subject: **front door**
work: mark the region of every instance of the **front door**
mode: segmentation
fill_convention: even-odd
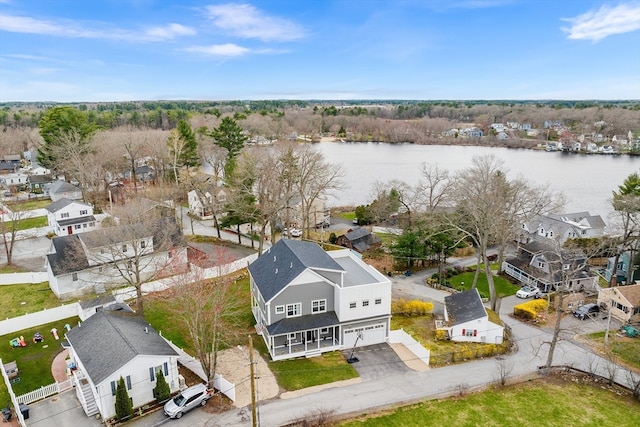
[[[68,226],[68,235],[71,235],[72,233],[72,226]]]

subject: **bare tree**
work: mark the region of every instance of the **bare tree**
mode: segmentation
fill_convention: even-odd
[[[210,280],[205,280],[197,276],[189,275],[189,280],[196,280],[192,283],[181,282],[185,276],[180,276],[179,282],[175,282],[173,287],[169,291],[172,303],[170,307],[177,321],[183,324],[188,332],[188,338],[195,350],[196,356],[201,363],[210,387],[213,387],[213,382],[216,371],[218,353],[221,349],[233,346],[237,341],[237,335],[241,327],[242,302],[238,295],[236,282],[229,275]]]
[[[541,190],[530,187],[523,179],[511,181],[507,178],[503,162],[491,155],[476,157],[472,160],[473,166],[461,172],[456,176],[453,194],[453,201],[456,211],[451,215],[446,216],[448,223],[473,241],[478,251],[478,258],[484,265],[484,270],[488,283],[492,310],[495,310],[497,299],[493,277],[487,252],[490,245],[499,244],[504,237],[504,233],[513,233],[513,226],[520,223],[548,205],[540,201],[548,199],[537,193]],[[478,276],[480,265],[479,261],[474,280],[474,287]]]
[[[451,194],[454,187],[454,183],[447,170],[440,169],[436,164],[432,164],[422,163],[420,171],[422,176],[426,181],[419,183],[418,188],[424,209],[428,213],[433,213],[440,208],[448,205],[447,198],[451,197]]]
[[[508,361],[503,357],[496,357],[496,364],[495,371],[496,379],[500,386],[505,386],[509,378],[513,371],[514,367],[513,363]]]
[[[90,266],[100,266],[95,278],[97,285],[102,285],[105,280],[110,283],[122,283],[135,288],[137,304],[137,315],[144,316],[142,285],[148,282],[183,271],[186,266],[186,249],[181,231],[172,215],[167,215],[165,211],[146,200],[134,199],[125,206],[117,207],[112,211],[117,225],[104,227],[97,230],[76,235],[67,254],[68,262],[72,264],[82,261]]]
[[[341,165],[334,165],[327,163],[322,154],[309,145],[303,145],[297,153],[299,177],[297,186],[301,204],[302,220],[303,230],[305,230],[308,238],[309,229],[309,220],[314,203],[322,196],[333,190],[339,190],[343,188],[343,183],[341,179],[344,175]]]
[[[4,212],[0,209],[0,233],[2,233],[2,238],[8,265],[12,265],[12,256],[17,234],[20,229],[21,221],[26,218],[26,211],[8,211]]]

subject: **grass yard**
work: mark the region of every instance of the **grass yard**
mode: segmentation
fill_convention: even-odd
[[[608,341],[608,349],[614,353],[620,360],[623,363],[640,371],[640,337],[631,338],[626,336],[620,337],[616,336],[616,331],[610,331]],[[603,351],[604,351],[604,338],[605,332],[598,332],[586,336],[590,343]]]
[[[20,376],[20,382],[12,385],[14,393],[18,396],[37,389],[42,386],[52,384],[54,380],[51,371],[51,364],[56,355],[63,350],[60,343],[64,338],[64,325],[68,323],[73,327],[79,320],[78,316],[58,321],[2,336],[0,336],[0,357],[4,363],[16,360]],[[6,407],[9,402],[9,396],[4,381],[0,381],[0,407]],[[9,341],[22,335],[28,346],[15,348],[9,346]],[[44,343],[33,343],[32,338],[35,332],[40,332],[44,338]],[[55,340],[50,332],[52,328],[57,328],[61,340]]]
[[[47,207],[53,202],[49,199],[39,199],[37,200],[31,200],[12,203],[8,204],[9,209],[13,211],[25,211],[38,209]]]
[[[640,425],[640,402],[634,400],[629,396],[603,386],[577,380],[565,379],[554,376],[546,380],[536,380],[459,397],[440,400],[432,400],[409,406],[400,407],[383,413],[367,415],[339,424],[342,427],[390,427],[457,426],[461,427],[490,426],[494,427],[531,426],[543,427],[552,426],[634,427]]]
[[[38,284],[0,285],[0,301],[2,301],[2,318],[10,318],[20,316],[29,313],[40,311],[46,308],[53,308],[61,305],[60,301],[50,289],[47,281]]]
[[[520,286],[516,285],[505,279],[499,276],[493,276],[497,296],[507,296],[514,295],[520,288]],[[456,289],[461,289],[466,290],[470,289],[473,282],[474,272],[464,272],[448,279],[450,286]],[[482,271],[478,278],[477,284],[477,288],[482,298],[489,298],[489,290],[486,275]]]
[[[47,217],[35,217],[33,218],[24,218],[18,220],[17,231],[20,231],[29,229],[45,227],[48,224]],[[12,227],[11,222],[5,222],[4,226],[6,230],[11,230]]]
[[[274,374],[280,387],[289,391],[297,390],[317,385],[330,383],[359,377],[358,373],[346,360],[342,353],[337,352],[324,353],[320,356],[311,358],[302,358],[273,362],[269,362],[269,367]]]

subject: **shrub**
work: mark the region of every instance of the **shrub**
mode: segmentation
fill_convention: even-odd
[[[155,387],[153,391],[155,398],[160,402],[168,400],[170,396],[170,390],[169,386],[164,377],[162,370],[157,373],[157,382]]]
[[[429,313],[433,310],[433,303],[416,300],[409,301],[402,299],[393,302],[391,308],[392,314],[408,316],[408,317],[415,316],[420,316],[425,315]]]
[[[133,406],[131,400],[129,396],[126,388],[124,379],[121,376],[117,385],[116,392],[115,409],[116,413],[116,417],[120,420],[133,416]]]
[[[438,340],[445,340],[449,338],[448,331],[443,329],[437,329],[435,332],[435,339]]]
[[[514,306],[514,316],[520,317],[531,320],[535,319],[540,312],[546,311],[547,307],[547,301],[543,299],[536,299]]]
[[[332,244],[336,244],[337,240],[337,237],[335,232],[331,232],[330,236],[329,237],[329,242]]]

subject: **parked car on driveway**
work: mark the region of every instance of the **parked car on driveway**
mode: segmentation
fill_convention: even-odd
[[[181,418],[184,413],[198,406],[204,406],[211,396],[210,390],[203,384],[197,384],[186,389],[181,392],[172,399],[167,402],[164,407],[164,414],[171,418]]]
[[[572,314],[577,318],[581,320],[598,316],[600,310],[598,305],[594,303],[589,303],[591,304],[586,304],[579,307]]]
[[[541,294],[540,290],[536,287],[530,286],[526,286],[526,285],[516,292],[516,296],[519,298],[523,298],[524,299],[541,295]]]

